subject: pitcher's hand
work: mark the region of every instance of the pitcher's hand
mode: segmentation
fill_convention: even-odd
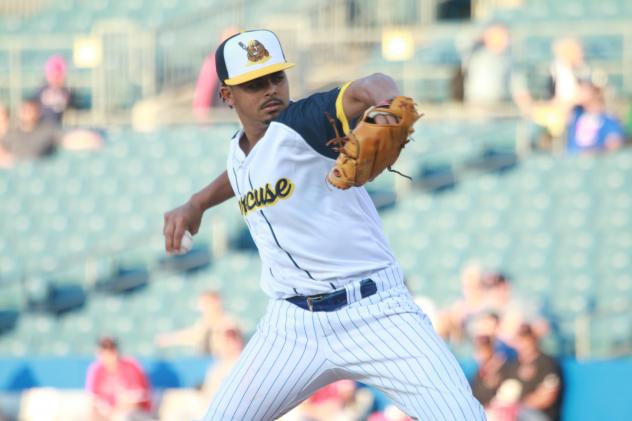
[[[187,203],[164,214],[164,225],[163,232],[165,239],[165,249],[168,254],[172,254],[178,252],[181,246],[181,241],[186,230],[187,230],[193,235],[197,233],[199,229],[204,211],[193,202],[190,199]]]

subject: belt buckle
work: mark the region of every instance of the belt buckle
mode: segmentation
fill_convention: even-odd
[[[317,294],[319,295],[314,295],[306,297],[306,299],[307,305],[309,310],[313,312],[314,310],[314,301],[321,301],[329,295],[330,294]]]

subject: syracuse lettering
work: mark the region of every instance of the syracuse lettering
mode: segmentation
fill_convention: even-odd
[[[264,186],[259,187],[252,190],[243,195],[239,200],[240,213],[245,216],[249,213],[265,207],[274,206],[279,200],[289,198],[293,193],[295,186],[288,178],[280,178],[273,187],[269,182]]]

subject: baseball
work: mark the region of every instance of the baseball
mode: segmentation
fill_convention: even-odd
[[[184,234],[181,240],[181,244],[178,253],[181,254],[188,253],[186,252],[190,251],[193,245],[193,238],[191,233],[187,230]]]

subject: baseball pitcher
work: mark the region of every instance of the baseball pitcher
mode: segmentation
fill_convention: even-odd
[[[420,115],[411,99],[401,95],[392,78],[378,73],[346,84],[341,87],[291,102],[285,70],[294,65],[286,61],[278,37],[268,30],[240,32],[222,43],[216,51],[216,70],[222,83],[220,96],[238,115],[242,128],[231,138],[226,171],[182,206],[165,214],[164,231],[167,252],[179,251],[185,230],[196,234],[204,211],[235,196],[239,209],[258,248],[262,263],[261,286],[270,299],[266,312],[236,366],[218,392],[203,420],[273,420],[283,415],[323,386],[341,379],[353,379],[380,389],[414,420],[485,420],[484,411],[473,395],[459,365],[434,330],[427,316],[413,301],[404,284],[402,272],[387,241],[377,212],[363,185],[394,164]]]

